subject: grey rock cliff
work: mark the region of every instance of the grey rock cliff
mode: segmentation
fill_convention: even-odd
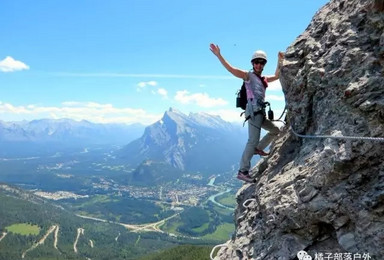
[[[252,171],[258,181],[254,185],[246,184],[238,191],[235,218],[236,230],[232,238],[217,253],[215,259],[297,259],[297,253],[303,249],[314,259],[322,253],[324,258],[316,259],[351,259],[355,256],[369,254],[370,259],[384,259],[384,142],[367,140],[320,138],[298,138],[291,130],[290,125],[298,133],[305,135],[384,137],[384,22],[383,1],[365,0],[333,0],[318,11],[306,30],[286,51],[286,59],[281,70],[281,81],[286,98],[288,110],[288,124],[273,145],[271,155],[258,163]]]

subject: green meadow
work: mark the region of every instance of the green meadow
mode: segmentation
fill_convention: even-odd
[[[26,223],[17,223],[19,224],[14,224],[7,227],[6,228],[7,231],[10,232],[17,234],[24,235],[38,235],[40,232],[40,228],[39,226]]]

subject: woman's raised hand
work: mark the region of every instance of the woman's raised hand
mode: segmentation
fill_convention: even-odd
[[[210,45],[210,49],[216,56],[220,55],[220,50],[219,46],[212,43]]]

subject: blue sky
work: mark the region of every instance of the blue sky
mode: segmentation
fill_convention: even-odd
[[[208,48],[211,42],[219,45],[223,55],[232,65],[245,70],[251,69],[250,58],[255,49],[264,49],[268,55],[268,62],[264,70],[265,76],[275,72],[278,51],[284,51],[305,29],[318,9],[328,2],[324,0],[276,0],[272,1],[242,0],[235,1],[217,0],[186,0],[182,1],[170,0],[62,0],[0,0],[0,121],[14,121],[47,118],[68,118],[103,123],[117,122],[150,124],[160,119],[164,111],[172,107],[185,113],[196,112],[205,112],[219,115],[227,121],[241,121],[239,109],[235,108],[235,94],[241,83],[240,79],[235,78],[226,71]],[[283,110],[285,100],[278,81],[268,87],[266,99],[271,102],[276,115]]]

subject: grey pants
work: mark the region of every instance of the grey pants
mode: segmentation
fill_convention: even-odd
[[[251,160],[255,152],[255,148],[263,150],[273,141],[280,132],[279,127],[274,124],[273,122],[269,120],[264,117],[263,113],[259,113],[254,116],[253,120],[251,117],[248,121],[248,140],[241,158],[240,163],[240,171],[244,172],[248,172],[251,167]],[[261,129],[262,128],[269,132],[259,142]]]

